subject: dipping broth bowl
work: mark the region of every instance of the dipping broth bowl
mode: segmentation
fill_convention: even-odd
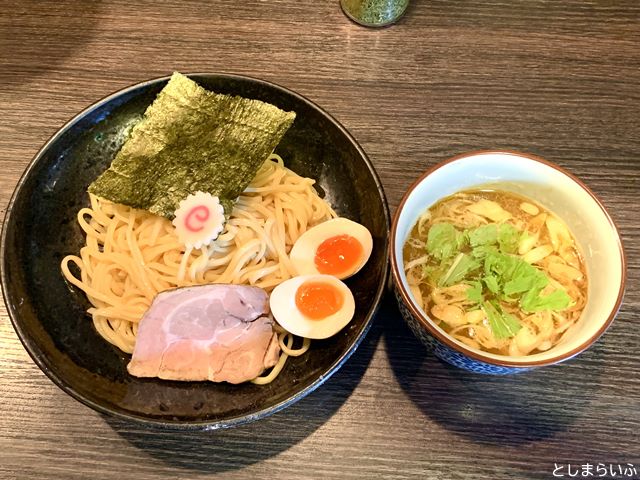
[[[620,237],[616,227],[602,204],[591,190],[575,176],[550,162],[532,155],[505,151],[483,151],[459,155],[435,166],[423,174],[408,190],[402,199],[393,219],[390,238],[390,256],[394,291],[402,316],[418,339],[439,358],[455,366],[478,373],[497,374],[510,374],[559,363],[571,358],[590,347],[611,324],[622,302],[626,278],[625,257]],[[547,351],[516,357],[488,353],[468,346],[447,334],[417,304],[410,290],[404,270],[403,246],[420,215],[438,201],[459,191],[478,188],[508,191],[531,198],[561,218],[573,234],[584,256],[588,281],[587,304],[577,324],[555,345]]]

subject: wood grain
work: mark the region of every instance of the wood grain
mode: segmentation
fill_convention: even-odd
[[[387,297],[364,344],[338,373],[309,397],[264,421],[222,432],[180,433],[149,429],[100,415],[65,395],[40,372],[20,344],[2,306],[0,321],[0,478],[137,478],[207,478],[215,474],[230,478],[335,478],[532,479],[552,478],[554,464],[635,463],[640,471],[640,363],[638,359],[640,302],[640,220],[638,205],[640,167],[640,4],[634,0],[498,0],[472,1],[413,0],[404,18],[393,27],[377,30],[362,28],[344,18],[337,1],[290,0],[252,1],[165,1],[0,0],[0,213],[4,213],[17,180],[42,144],[71,117],[112,91],[174,70],[230,72],[255,76],[290,87],[326,108],[355,135],[376,165],[393,212],[406,188],[425,168],[452,155],[476,149],[509,148],[541,155],[580,176],[600,197],[620,227],[628,260],[628,284],[624,303],[613,325],[591,350],[565,364],[510,378],[476,376],[445,365],[426,353],[402,323],[393,301]]]

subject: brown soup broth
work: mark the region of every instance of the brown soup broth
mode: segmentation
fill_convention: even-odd
[[[500,355],[532,354],[547,350],[559,342],[566,331],[576,323],[586,303],[588,281],[583,257],[573,236],[559,218],[532,199],[507,191],[478,189],[462,191],[442,199],[428,209],[429,219],[421,218],[413,227],[403,249],[404,264],[409,283],[419,288],[423,309],[443,330],[469,346]],[[536,239],[529,251],[541,247],[561,245],[550,254],[532,264],[547,275],[557,285],[562,285],[573,301],[573,305],[560,312],[544,311],[534,317],[529,313],[523,312],[516,304],[500,302],[503,310],[517,317],[524,327],[531,335],[543,336],[541,331],[551,331],[536,347],[525,353],[512,343],[521,343],[514,338],[489,341],[489,347],[479,341],[480,333],[490,331],[486,318],[479,324],[453,325],[439,319],[433,312],[437,304],[436,299],[442,300],[442,296],[448,297],[447,292],[423,276],[424,267],[437,265],[439,261],[432,258],[407,270],[408,265],[425,257],[428,231],[433,224],[446,222],[451,223],[460,231],[490,223],[501,223],[469,211],[468,207],[482,200],[494,202],[511,215],[507,222],[521,232],[526,232]],[[451,306],[461,309],[464,315],[477,308],[460,293],[466,287],[458,286],[452,297]],[[554,241],[547,225],[547,218],[551,223],[560,222],[566,235],[563,242]],[[562,274],[565,270],[571,272],[574,278],[570,281]],[[468,254],[472,247],[466,246],[460,252]]]

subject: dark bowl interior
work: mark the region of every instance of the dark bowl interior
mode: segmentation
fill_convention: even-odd
[[[40,150],[21,179],[8,209],[2,234],[2,286],[5,300],[16,332],[35,362],[63,390],[96,410],[146,422],[185,428],[213,428],[229,426],[261,418],[290,404],[314,390],[344,363],[364,337],[384,291],[388,268],[387,262],[388,208],[380,182],[365,153],[347,131],[332,117],[308,100],[282,87],[256,79],[231,75],[195,74],[190,76],[208,90],[262,100],[297,113],[297,118],[276,150],[294,172],[317,179],[320,193],[331,202],[338,213],[363,224],[371,231],[374,239],[373,254],[363,270],[347,281],[356,299],[356,314],[348,327],[329,340],[312,342],[311,352],[288,361],[285,370],[269,385],[165,381],[131,377],[125,369],[130,358],[98,336],[86,311],[89,305],[83,293],[66,283],[60,271],[60,262],[64,255],[78,252],[85,240],[76,220],[77,210],[88,204],[87,185],[107,167],[125,139],[124,130],[139,118],[167,81],[168,77],[149,81],[120,91],[90,107],[69,122]]]

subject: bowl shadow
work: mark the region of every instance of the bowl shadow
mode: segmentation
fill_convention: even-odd
[[[503,376],[481,374],[465,371],[440,360],[427,350],[405,324],[394,301],[389,310],[394,312],[385,317],[383,322],[385,346],[392,370],[401,388],[425,416],[448,430],[482,444],[516,446],[553,437],[557,432],[565,430],[578,419],[589,402],[589,391],[580,387],[584,384],[584,366],[569,364],[545,367],[522,373]],[[602,353],[596,346],[583,354],[583,358],[588,357],[590,378],[600,376],[603,368]]]
[[[212,431],[183,431],[160,427],[140,425],[103,414],[104,421],[118,434],[132,445],[151,457],[170,466],[199,472],[216,473],[240,469],[279,454],[308,437],[331,418],[349,398],[361,380],[374,354],[382,333],[380,315],[376,316],[366,337],[347,362],[329,379],[313,392],[294,404],[281,411],[255,422],[231,428]]]

